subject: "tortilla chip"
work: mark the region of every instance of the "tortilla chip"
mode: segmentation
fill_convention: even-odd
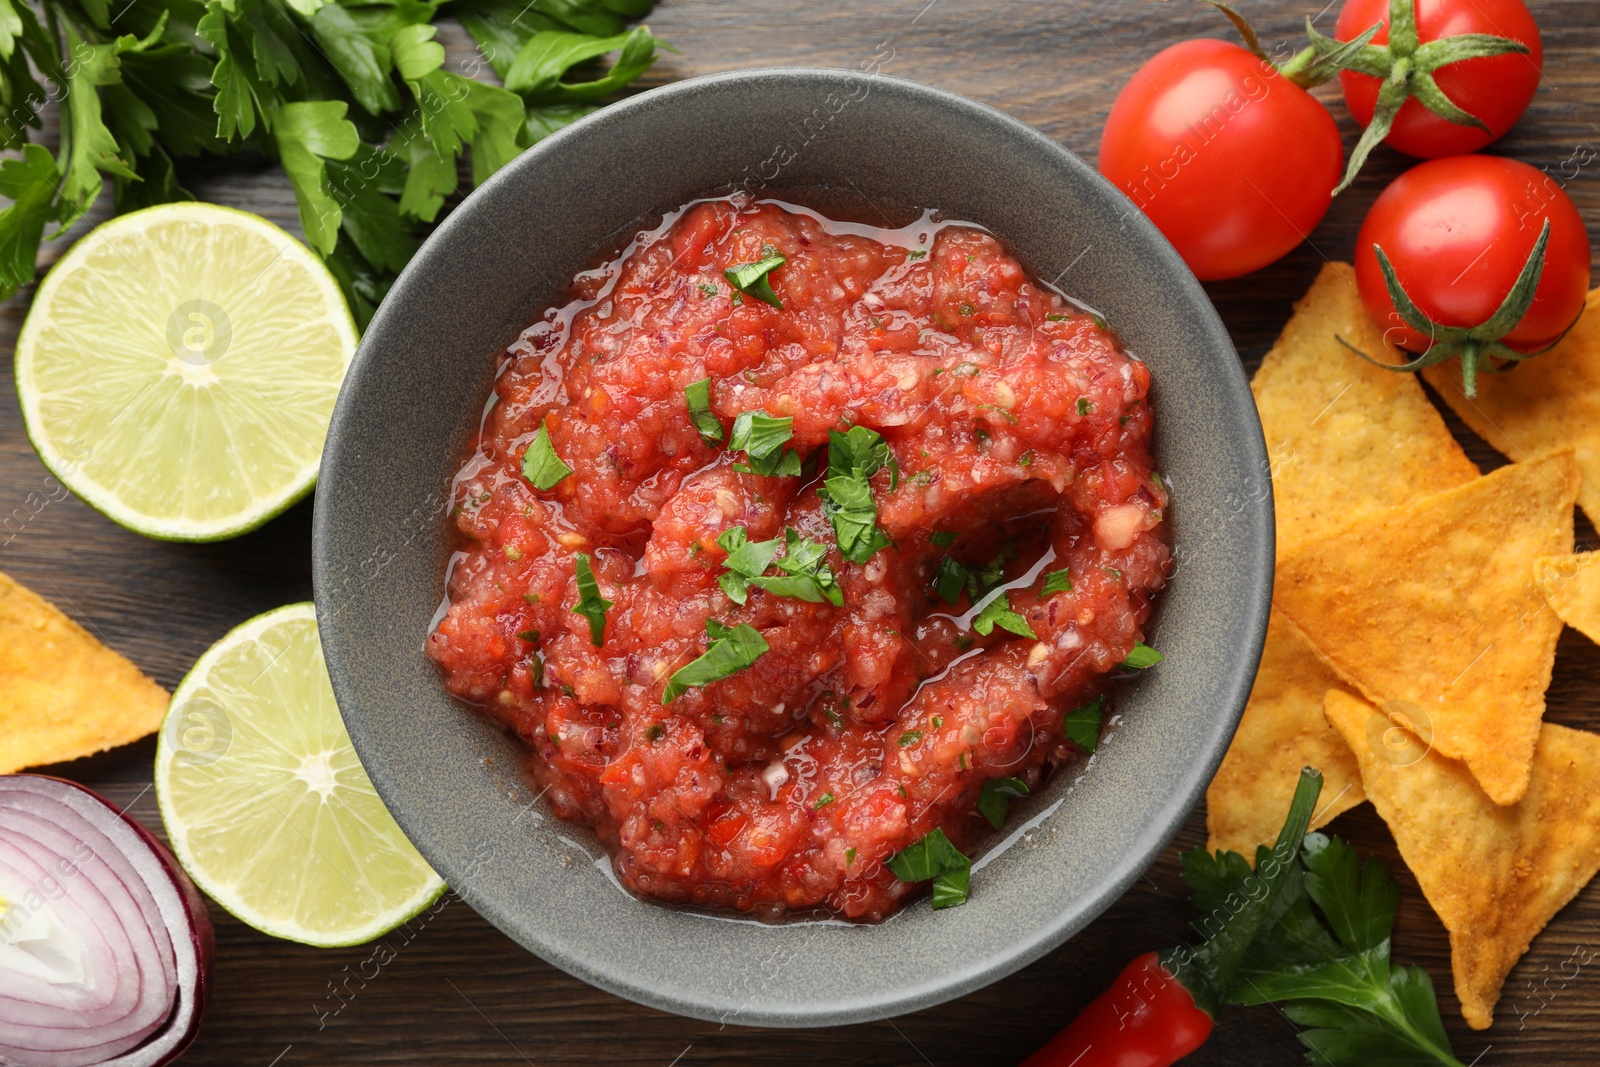
[[[1527,793],[1519,803],[1505,808],[1494,804],[1464,765],[1432,752],[1393,761],[1372,743],[1372,706],[1336,691],[1328,695],[1327,716],[1358,756],[1366,792],[1393,834],[1400,853],[1450,935],[1455,988],[1466,1022],[1475,1029],[1487,1029],[1506,977],[1536,935],[1600,869],[1600,735],[1545,723],[1539,736]]]
[[[1545,600],[1563,621],[1594,641],[1600,642],[1600,553],[1591,552],[1564,556],[1542,557],[1534,562],[1534,580]]]
[[[1469,401],[1462,393],[1459,359],[1450,359],[1427,370],[1424,375],[1446,401],[1477,434],[1515,462],[1564,448],[1574,448],[1582,480],[1579,503],[1591,520],[1600,526],[1600,288],[1589,293],[1583,314],[1564,339],[1551,350],[1517,365],[1513,371],[1478,376],[1478,397]]]
[[[1257,845],[1274,842],[1295,789],[1302,766],[1320,768],[1324,777],[1323,794],[1310,826],[1313,830],[1364,801],[1358,766],[1348,747],[1328,723],[1323,713],[1325,693],[1343,683],[1277,610],[1272,612],[1259,671],[1237,732],[1219,770],[1207,791],[1208,850],[1233,850],[1253,861]]]
[[[1525,792],[1562,622],[1541,599],[1532,579],[1532,559],[1572,551],[1572,509],[1579,478],[1570,451],[1531,462],[1511,465],[1459,487],[1381,513],[1304,544],[1279,563],[1274,602],[1343,679],[1375,703],[1410,700],[1431,720],[1436,748],[1447,757],[1464,760],[1496,804],[1514,804]]]
[[[1376,358],[1399,362],[1402,357],[1365,314],[1349,264],[1329,263],[1301,301],[1252,381],[1271,463],[1280,555],[1297,543],[1383,509],[1467,482],[1479,474],[1413,376],[1376,367],[1340,343],[1339,337]]]
[[[0,774],[79,758],[145,737],[158,729],[168,703],[168,693],[120,655],[106,647],[44,599],[0,573]]]

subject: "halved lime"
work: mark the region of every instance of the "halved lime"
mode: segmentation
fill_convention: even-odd
[[[16,346],[16,383],[28,434],[43,462],[68,488],[113,520],[149,537],[188,541],[218,540],[254,529],[304,496],[315,480],[332,408],[357,343],[357,331],[334,278],[310,249],[259,216],[211,204],[179,203],[137,211],[105,223],[78,241],[49,273],[38,290]]]
[[[205,653],[177,689],[160,733],[154,773],[158,803],[176,856],[198,885],[223,907],[253,927],[276,937],[326,947],[364,943],[398,926],[438,898],[445,885],[405,837],[380,800],[356,756],[337,709],[321,651],[313,605],[306,603],[279,608],[240,625]]]

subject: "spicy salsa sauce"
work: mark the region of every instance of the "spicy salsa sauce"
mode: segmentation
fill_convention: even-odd
[[[1149,375],[1101,321],[1033,280],[990,234],[927,216],[900,231],[841,224],[794,205],[709,200],[691,204],[573,283],[570,302],[531,326],[506,355],[475,452],[456,479],[454,522],[464,542],[449,575],[449,606],[427,644],[451,692],[491,713],[532,749],[531,771],[558,815],[595,826],[627,887],[649,897],[766,915],[826,908],[853,920],[881,920],[915,890],[888,869],[889,858],[939,828],[960,849],[989,830],[975,806],[985,780],[1018,777],[1030,787],[1083,752],[1064,733],[1063,715],[1092,701],[1137,643],[1172,560],[1161,523],[1168,495],[1152,468]],[[783,257],[764,277],[779,308],[761,298],[759,280],[737,292],[723,271]]]

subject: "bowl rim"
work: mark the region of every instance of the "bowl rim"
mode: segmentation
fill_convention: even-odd
[[[1263,553],[1247,575],[1254,588],[1239,591],[1249,608],[1239,627],[1241,656],[1216,667],[1227,706],[1203,752],[1196,752],[1161,808],[1162,816],[1144,826],[1098,887],[1025,937],[993,945],[992,950],[934,977],[873,990],[872,996],[816,997],[792,1008],[753,1010],[741,1005],[679,995],[673,988],[638,980],[623,967],[601,966],[538,930],[530,931],[495,901],[462,891],[448,869],[439,871],[474,910],[525,950],[583,981],[631,1001],[687,1017],[733,1025],[773,1027],[821,1027],[876,1021],[943,1003],[985,987],[1046,955],[1080,932],[1126,893],[1189,819],[1222,759],[1250,694],[1266,635],[1273,583],[1275,524],[1270,482],[1236,518]],[[1127,206],[1126,222],[1149,236],[1159,269],[1200,313],[1194,325],[1205,346],[1235,358],[1221,361],[1227,403],[1248,414],[1248,423],[1231,428],[1256,468],[1267,471],[1267,449],[1246,376],[1215,307],[1181,257],[1133,202],[1080,157],[1039,130],[990,105],[913,79],[850,67],[785,66],[738,69],[688,78],[629,96],[559,130],[524,151],[466,196],[435,229],[397,278],[365,332],[335,406],[324,454],[324,474],[352,444],[340,432],[348,419],[352,384],[368,368],[369,338],[379,337],[396,307],[421,286],[428,248],[477,223],[468,207],[574,139],[584,138],[639,111],[696,94],[711,86],[778,80],[815,84],[865,78],[997,127],[998,135],[1030,142],[1062,169],[1101,187]],[[344,652],[325,625],[320,634],[341,712],[359,757],[374,722],[343,710],[354,696]],[[313,576],[319,609],[335,588],[331,510],[319,493],[313,519]],[[407,785],[390,765],[367,768],[370,780],[410,840],[431,843],[434,836],[395,800],[405,795]],[[671,907],[637,898],[644,907]]]

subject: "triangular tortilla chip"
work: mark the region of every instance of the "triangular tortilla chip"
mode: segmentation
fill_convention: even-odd
[[[168,703],[167,691],[141,674],[133,664],[98,641],[44,599],[0,573],[0,774],[78,758],[142,738],[158,729]]]
[[[1545,600],[1563,621],[1594,641],[1600,642],[1600,551],[1572,555],[1544,557],[1534,562],[1534,580]]]
[[[1579,481],[1570,451],[1527,463],[1511,465],[1469,483],[1384,512],[1305,543],[1279,563],[1273,601],[1340,676],[1374,702],[1414,701],[1432,722],[1435,746],[1447,757],[1465,760],[1482,787],[1499,804],[1512,804],[1524,795],[1561,623],[1540,596],[1532,581],[1532,559],[1572,551],[1572,507]]]
[[[1258,675],[1234,739],[1207,793],[1208,849],[1237,851],[1253,862],[1257,845],[1274,842],[1295,789],[1301,768],[1308,765],[1321,769],[1324,777],[1323,793],[1311,823],[1312,830],[1365,801],[1357,764],[1347,745],[1329,726],[1323,713],[1325,693],[1343,683],[1277,610],[1272,612]]]
[[[1280,558],[1297,543],[1393,505],[1473,480],[1479,475],[1414,377],[1371,365],[1339,341],[1339,337],[1378,358],[1400,359],[1365,313],[1348,264],[1326,264],[1265,359],[1252,384],[1271,457]],[[1342,683],[1293,628],[1273,612],[1259,673],[1235,740],[1207,794],[1209,846],[1254,855],[1254,845],[1274,840],[1301,766],[1318,766],[1325,775],[1324,801],[1312,825],[1320,826],[1363,800],[1354,759],[1323,717],[1323,694]]]
[[[1545,723],[1538,740],[1527,792],[1521,802],[1505,808],[1494,804],[1464,765],[1433,752],[1398,760],[1387,759],[1372,743],[1372,706],[1338,691],[1329,694],[1326,715],[1358,756],[1366,792],[1393,835],[1401,855],[1450,935],[1455,986],[1465,1020],[1475,1029],[1487,1029],[1506,977],[1538,931],[1600,870],[1600,736]]]
[[[1367,316],[1356,289],[1352,268],[1342,263],[1326,264],[1251,381],[1271,461],[1280,555],[1297,543],[1361,517],[1469,481],[1480,473],[1461,449],[1413,375],[1376,367],[1339,342],[1339,337],[1376,358],[1399,362],[1401,357]]]
[[[1565,338],[1549,351],[1521,363],[1509,372],[1478,375],[1478,397],[1469,401],[1462,393],[1459,360],[1450,359],[1427,370],[1424,375],[1445,400],[1477,434],[1511,459],[1521,462],[1537,455],[1572,447],[1583,479],[1578,501],[1592,521],[1600,526],[1600,289],[1589,293],[1584,312]]]

